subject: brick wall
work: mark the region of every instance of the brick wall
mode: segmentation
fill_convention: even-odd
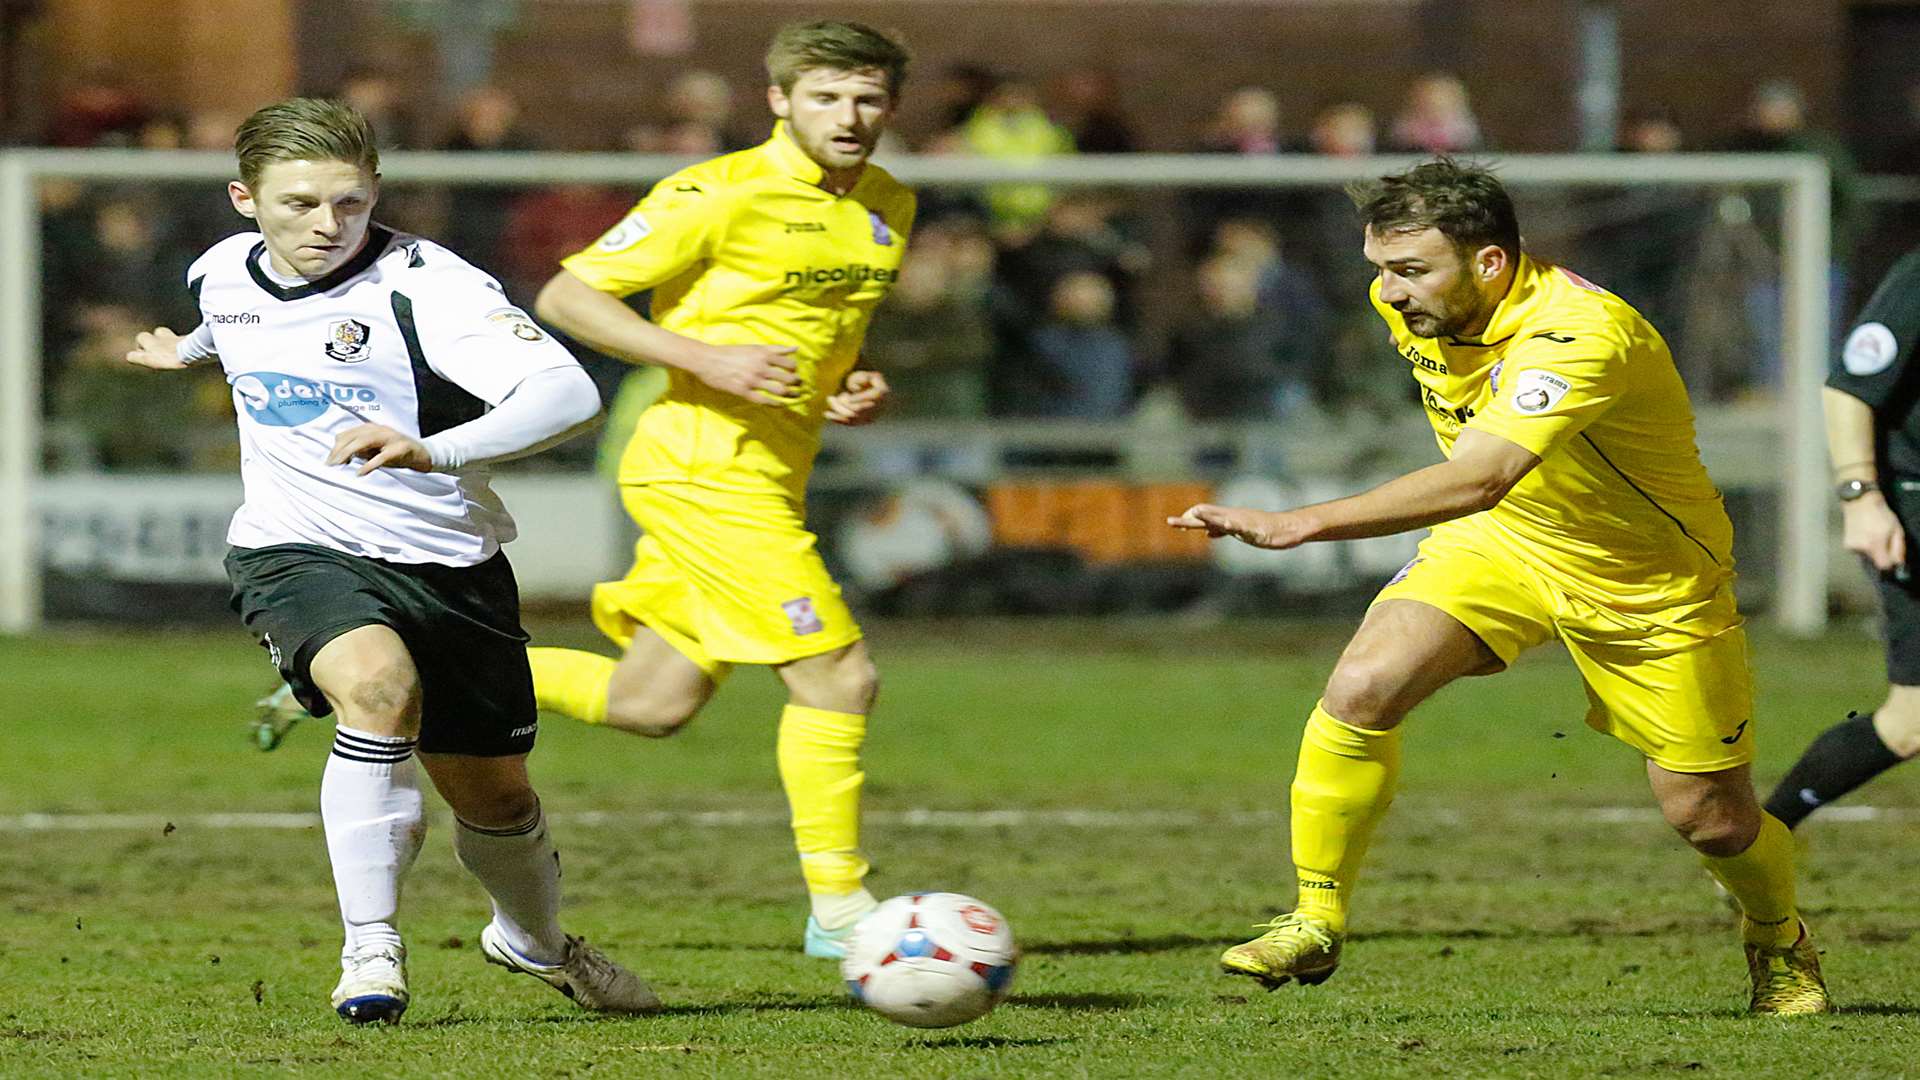
[[[552,145],[591,145],[648,116],[666,79],[686,67],[712,67],[747,87],[758,85],[760,53],[773,26],[803,13],[858,18],[903,31],[919,54],[922,81],[946,63],[973,59],[1042,78],[1081,65],[1109,66],[1124,75],[1127,104],[1153,149],[1181,149],[1193,143],[1218,97],[1234,86],[1259,83],[1279,93],[1295,131],[1324,103],[1356,99],[1390,115],[1407,81],[1422,70],[1451,67],[1466,75],[1487,132],[1498,146],[1518,151],[1572,148],[1578,55],[1573,16],[1582,0],[980,0],[970,3],[921,0],[694,0],[695,50],[686,57],[638,56],[628,45],[626,0],[524,0],[524,17],[498,44],[497,69]],[[422,86],[424,114],[439,119],[433,42],[420,29],[393,23],[377,0],[49,0],[53,83],[91,61],[112,61],[165,105],[248,107],[286,88],[321,89],[352,63],[374,63],[401,72]],[[1731,127],[1751,84],[1770,75],[1793,74],[1807,86],[1818,117],[1835,124],[1844,71],[1847,0],[1617,0],[1622,16],[1625,103],[1632,106],[1660,104],[1677,110],[1690,136],[1709,142]],[[910,135],[925,134],[932,120],[925,94],[907,100],[901,127]],[[751,93],[740,115],[755,126],[764,113]]]

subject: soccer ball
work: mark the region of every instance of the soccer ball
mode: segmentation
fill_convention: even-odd
[[[854,928],[841,971],[853,996],[878,1013],[901,1024],[921,1028],[942,1028],[963,1024],[985,1015],[1007,995],[1018,963],[1018,951],[1005,918],[985,903],[962,894],[939,892],[899,896],[883,902]]]

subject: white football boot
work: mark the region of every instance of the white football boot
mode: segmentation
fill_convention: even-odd
[[[643,980],[579,938],[568,934],[566,959],[558,965],[539,964],[521,955],[508,944],[496,924],[491,922],[481,931],[480,940],[483,953],[489,962],[538,978],[585,1008],[593,1011],[638,1014],[657,1012],[663,1007],[660,999]]]
[[[406,953],[404,946],[384,945],[368,946],[342,958],[343,975],[330,997],[336,1012],[351,1024],[397,1023],[408,1006],[410,998],[407,982]]]

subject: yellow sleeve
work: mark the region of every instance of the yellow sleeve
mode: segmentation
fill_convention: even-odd
[[[661,285],[708,259],[724,226],[724,197],[712,184],[676,175],[660,182],[620,221],[590,247],[561,261],[561,266],[597,290],[622,297]]]
[[[1581,432],[1613,406],[1625,390],[1628,373],[1627,348],[1610,337],[1576,331],[1564,333],[1542,332],[1515,346],[1503,360],[1497,387],[1486,408],[1476,415],[1467,426],[1511,441],[1543,457]]]

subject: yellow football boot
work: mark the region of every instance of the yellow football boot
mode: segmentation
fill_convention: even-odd
[[[1338,966],[1343,937],[1324,922],[1313,917],[1290,912],[1280,915],[1263,925],[1267,931],[1256,939],[1226,950],[1219,961],[1225,973],[1254,977],[1270,991],[1294,979],[1304,985],[1317,985],[1330,977]]]
[[[1756,1014],[1797,1015],[1825,1013],[1831,1011],[1831,1005],[1821,971],[1817,952],[1803,923],[1799,938],[1793,945],[1781,948],[1770,948],[1749,944],[1745,946],[1752,986],[1750,1012]]]

